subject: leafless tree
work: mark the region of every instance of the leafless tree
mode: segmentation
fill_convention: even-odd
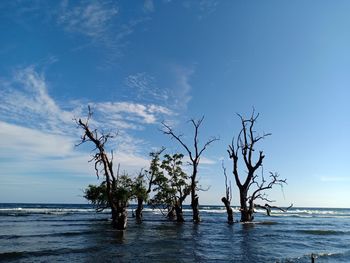
[[[228,223],[231,224],[233,223],[233,211],[231,207],[232,192],[231,181],[228,182],[227,173],[226,174],[226,169],[223,162],[222,163],[222,167],[225,178],[225,197],[222,197],[221,201],[224,203],[227,213],[228,219]]]
[[[256,200],[262,200],[268,202],[272,202],[267,197],[264,191],[270,189],[275,185],[282,185],[286,184],[286,179],[280,179],[279,174],[271,172],[267,180],[263,175],[259,176],[256,171],[262,166],[264,156],[263,151],[259,151],[255,162],[254,159],[255,147],[258,142],[270,135],[270,133],[259,135],[254,131],[254,126],[260,114],[255,114],[254,109],[250,118],[246,119],[239,115],[242,127],[238,135],[237,140],[233,139],[231,145],[229,145],[228,153],[233,162],[233,174],[240,193],[240,200],[241,222],[253,221],[254,207],[258,206],[266,209],[268,213],[271,206],[254,205]],[[244,164],[247,175],[242,179],[239,173],[239,158],[243,159],[242,163]]]
[[[201,148],[199,145],[198,134],[199,136],[199,129],[203,121],[204,117],[203,117],[197,121],[191,118],[190,122],[192,125],[194,130],[193,143],[193,147],[188,146],[184,141],[181,134],[179,135],[175,133],[171,127],[164,122],[162,122],[163,128],[163,133],[168,135],[172,138],[176,140],[184,149],[187,153],[190,160],[190,163],[192,167],[192,173],[190,177],[191,181],[191,206],[193,213],[193,222],[198,223],[200,222],[199,209],[199,198],[197,194],[198,186],[197,173],[198,175],[198,166],[200,162],[200,158],[202,154],[212,142],[219,140],[217,139],[219,138],[213,137],[206,141],[206,142]]]

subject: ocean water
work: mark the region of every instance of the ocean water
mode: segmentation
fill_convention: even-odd
[[[180,224],[166,220],[159,211],[145,208],[144,213],[144,222],[137,225],[129,212],[129,222],[127,231],[116,231],[111,228],[108,213],[97,213],[88,205],[27,204],[0,204],[0,262],[188,262],[311,262],[310,256],[313,252],[317,257],[316,262],[350,262],[350,209],[293,208],[286,213],[274,212],[270,218],[261,211],[256,214],[254,223],[245,224],[237,223],[229,226],[226,222],[226,213],[222,206],[201,206],[202,223],[196,225],[191,222],[191,209],[185,208],[185,218],[187,222]],[[239,218],[237,209],[235,216]]]

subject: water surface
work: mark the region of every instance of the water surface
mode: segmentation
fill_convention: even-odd
[[[311,252],[318,255],[316,262],[350,262],[350,209],[293,208],[286,213],[274,212],[271,217],[267,217],[262,211],[256,214],[255,223],[245,224],[238,223],[231,225],[227,225],[225,211],[222,207],[214,206],[206,206],[201,208],[201,216],[203,221],[198,225],[191,223],[191,209],[185,209],[186,222],[182,224],[167,221],[160,212],[146,208],[144,212],[144,220],[143,224],[137,224],[130,216],[128,228],[125,232],[116,231],[111,228],[108,213],[96,214],[90,205],[16,204],[0,204],[0,261],[7,262],[191,262],[310,262]],[[239,217],[237,210],[235,216]]]

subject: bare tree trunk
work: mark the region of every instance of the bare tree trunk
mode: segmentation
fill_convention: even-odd
[[[143,222],[142,221],[143,216],[142,212],[143,208],[143,200],[142,198],[138,198],[137,201],[138,202],[136,212],[136,221],[139,223]]]
[[[193,221],[194,223],[198,223],[200,222],[199,209],[199,204],[198,206],[199,199],[198,195],[196,193],[197,181],[196,183],[197,169],[197,160],[193,165],[193,170],[191,180],[191,206],[193,213]]]
[[[175,208],[173,205],[171,208],[170,207],[167,215],[167,218],[171,219],[169,220],[174,220],[176,216],[176,213]]]
[[[247,206],[247,202],[248,200],[247,196],[248,192],[248,189],[245,189],[244,184],[243,186],[239,188],[240,192],[240,206],[241,218],[241,222],[250,222],[254,220],[253,213],[254,211]]]
[[[254,218],[252,211],[248,210],[242,210],[241,213],[241,222],[251,222],[255,219]]]
[[[113,227],[117,229],[118,230],[125,230],[127,225],[127,203],[122,201],[118,201],[117,204],[118,204],[117,206],[116,221],[115,219],[112,221]]]
[[[175,207],[176,216],[177,222],[183,222],[185,221],[183,215],[182,206],[181,206],[178,204],[176,204]]]
[[[230,205],[230,201],[226,199],[228,198],[224,197],[220,200],[224,203],[227,213],[228,223],[231,224],[233,223],[233,211]]]
[[[193,215],[193,222],[198,223],[200,222],[199,209],[199,197],[195,194],[192,200],[191,207],[192,205]]]

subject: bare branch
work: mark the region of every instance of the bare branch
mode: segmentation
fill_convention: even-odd
[[[181,135],[176,135],[170,126],[169,126],[164,122],[162,122],[162,126],[163,125],[165,129],[162,130],[163,133],[169,135],[176,140],[182,145],[189,155],[190,159],[193,160],[192,153],[189,149],[187,145],[180,139]]]

